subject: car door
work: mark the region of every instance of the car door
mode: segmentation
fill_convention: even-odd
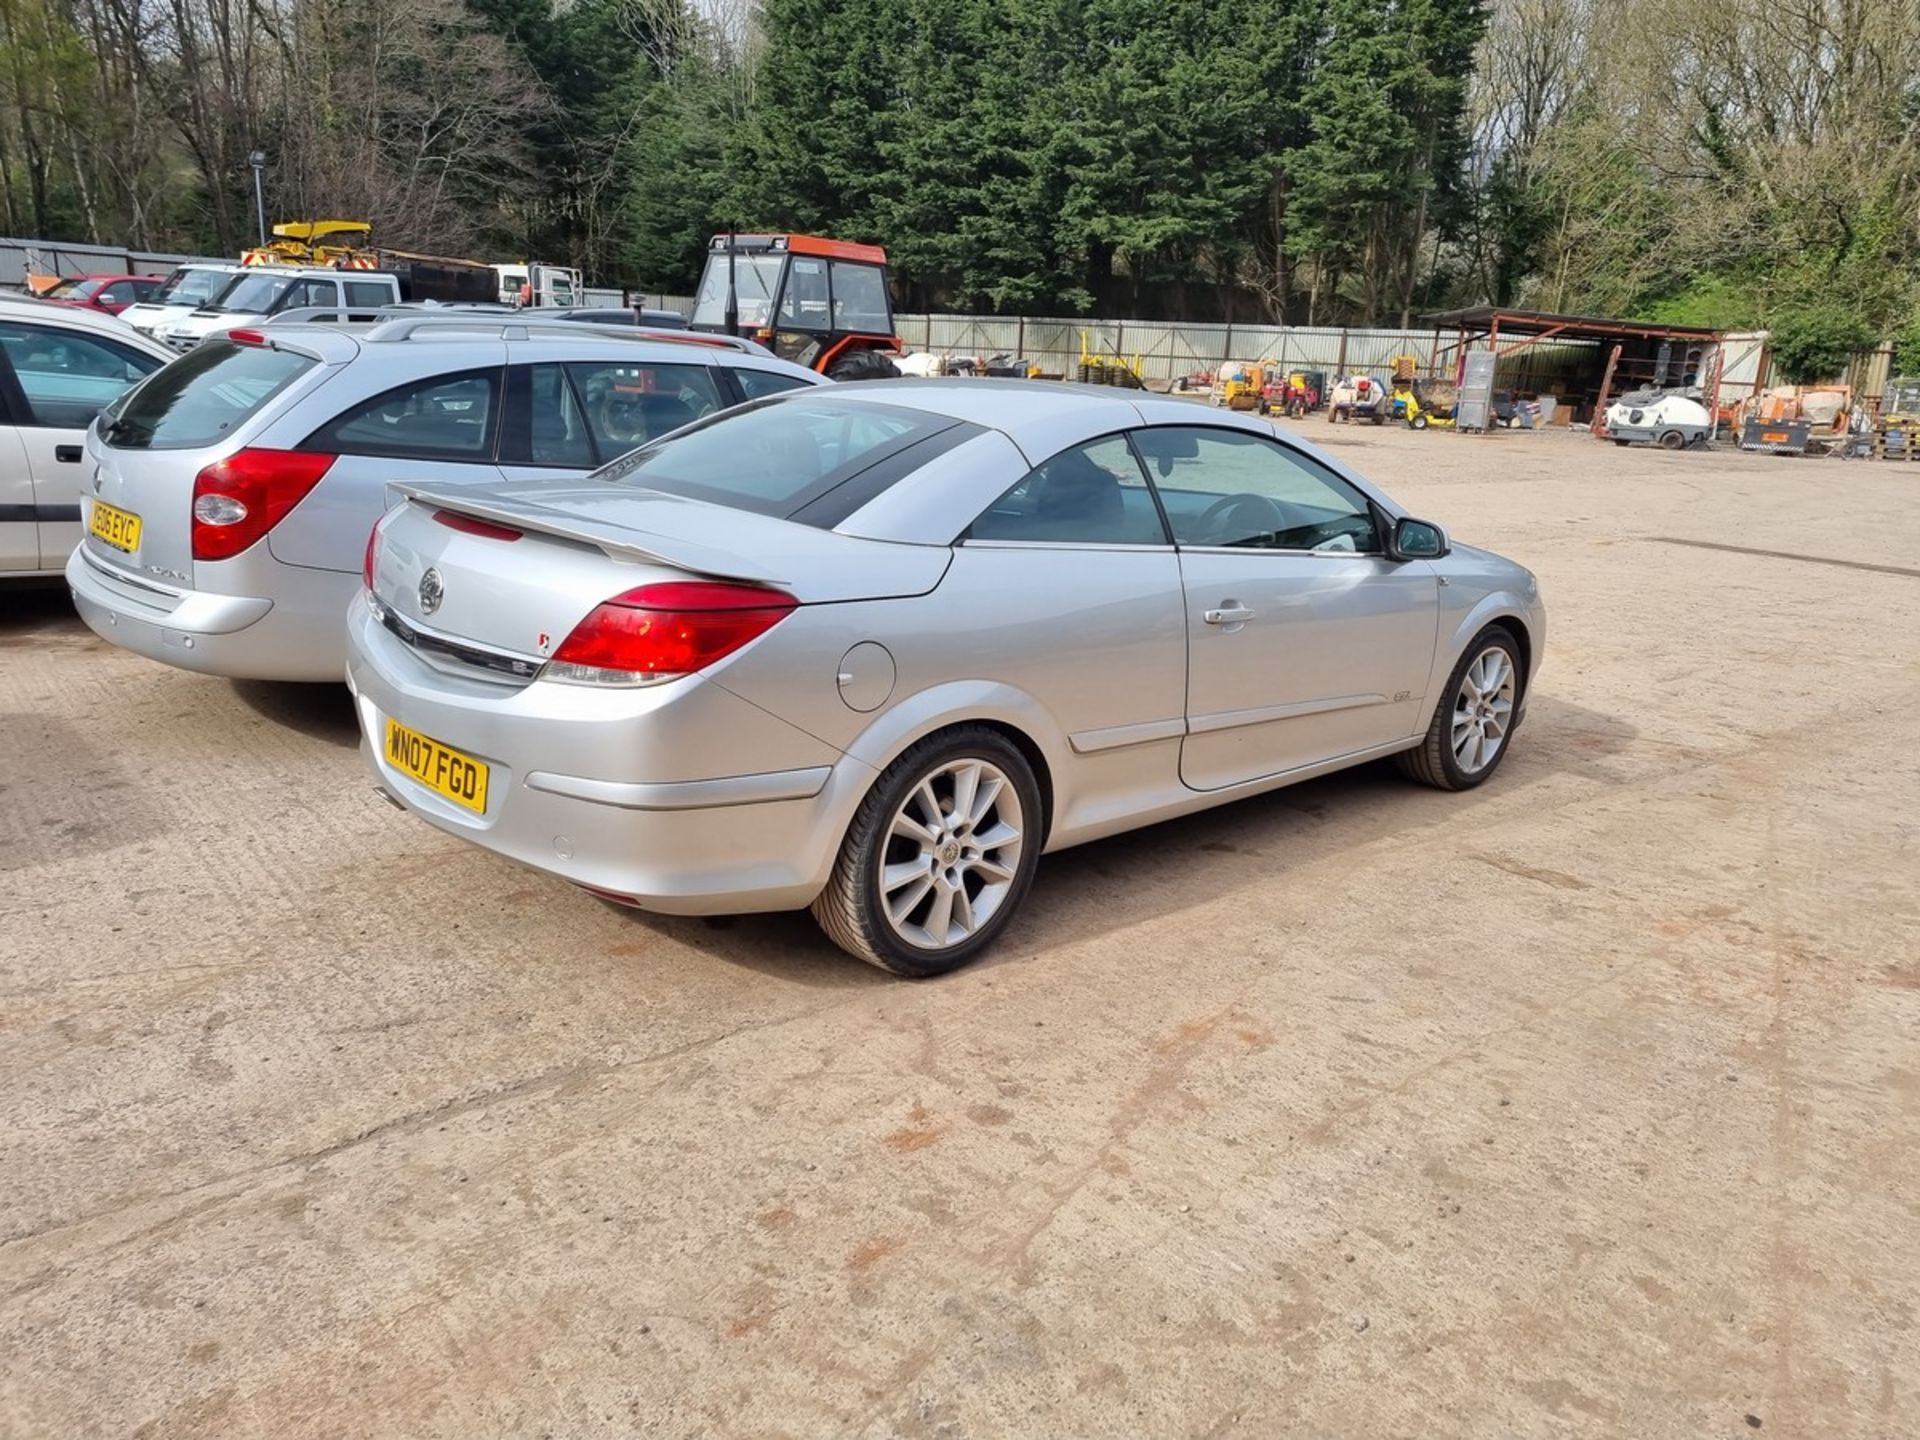
[[[1179,546],[1188,645],[1186,729],[1180,764],[1182,781],[1198,791],[1219,789],[1362,752],[1412,734],[1432,661],[1437,625],[1437,575],[1426,561],[1394,562],[1385,556],[1381,520],[1360,490],[1300,451],[1246,430],[1204,426],[1157,426],[1133,435]]]
[[[941,592],[968,623],[942,639],[952,674],[988,674],[1041,700],[1083,763],[1072,780],[1070,808],[1082,815],[1121,794],[1174,784],[1185,691],[1184,611],[1178,562],[1144,476],[1124,435],[1111,435],[1064,449],[1028,473],[977,516],[961,538]]]
[[[502,406],[504,345],[498,341],[463,341],[459,360],[492,361],[449,373],[439,368],[347,405],[294,447],[335,456],[322,482],[267,536],[273,558],[288,564],[343,571],[359,568],[369,531],[386,508],[387,486],[397,482],[497,483],[504,475],[494,461]]]
[[[34,499],[34,483],[25,447],[14,413],[0,408],[0,573],[30,571],[41,569],[37,514]]]
[[[95,415],[124,391],[164,363],[156,357],[90,333],[21,321],[0,321],[0,384],[24,460],[30,488],[36,564],[20,568],[57,569],[80,541],[80,494],[85,471],[84,436]]]

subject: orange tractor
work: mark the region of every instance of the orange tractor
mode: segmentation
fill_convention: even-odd
[[[711,238],[691,325],[692,330],[736,335],[763,343],[780,356],[839,380],[881,378],[899,374],[894,359],[903,348],[895,334],[889,294],[886,252],[880,246],[801,235],[724,233]]]

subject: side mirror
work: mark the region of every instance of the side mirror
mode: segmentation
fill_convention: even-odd
[[[1437,524],[1409,517],[1402,517],[1395,523],[1389,549],[1390,558],[1399,561],[1442,558],[1450,552],[1450,543],[1445,531]]]

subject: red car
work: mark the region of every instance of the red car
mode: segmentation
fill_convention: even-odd
[[[155,275],[91,275],[67,279],[46,292],[43,298],[81,308],[88,308],[116,315],[130,305],[148,299],[163,283],[166,277]]]

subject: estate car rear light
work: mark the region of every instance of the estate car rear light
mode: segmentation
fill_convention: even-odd
[[[578,684],[609,686],[641,686],[691,674],[710,666],[764,633],[798,607],[798,599],[779,590],[728,582],[690,581],[653,584],[630,590],[601,603],[575,627],[542,670],[540,677]]]
[[[249,448],[206,467],[195,478],[192,505],[191,548],[195,561],[222,560],[241,553],[262,538],[312,490],[336,458],[329,454]]]

